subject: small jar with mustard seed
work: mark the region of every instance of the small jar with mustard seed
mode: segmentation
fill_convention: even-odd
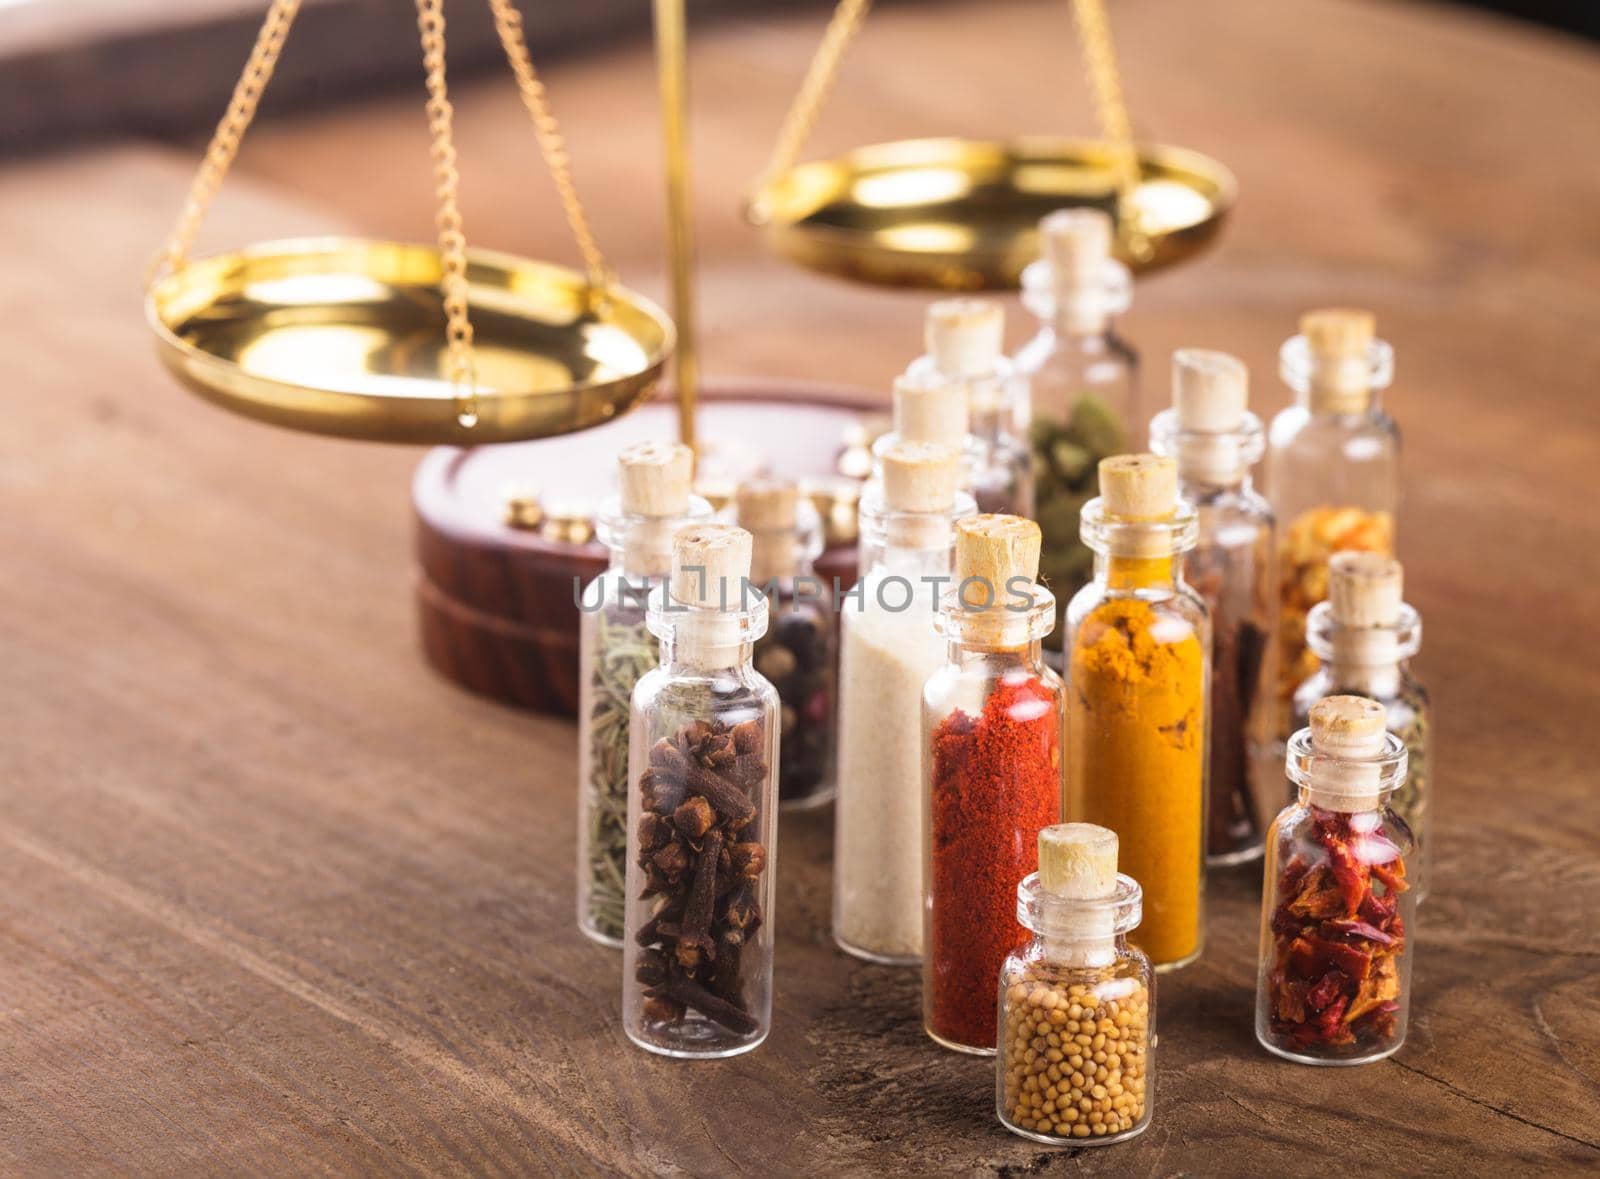
[[[1127,933],[1140,923],[1143,897],[1138,882],[1117,872],[1118,836],[1111,830],[1082,822],[1046,827],[1039,835],[1039,870],[1018,884],[1018,920],[1036,936],[1009,956],[1000,974],[996,1100],[999,1119],[1013,1133],[1051,1145],[1102,1145],[1133,1138],[1149,1126],[1154,1097],[1155,977],[1148,958],[1127,943]]]

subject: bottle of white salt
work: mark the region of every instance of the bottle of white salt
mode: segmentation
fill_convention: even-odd
[[[955,521],[976,512],[972,497],[959,489],[964,475],[961,453],[937,443],[897,441],[880,451],[882,477],[868,486],[860,506],[860,586],[842,602],[833,921],[834,940],[848,953],[873,962],[915,965],[922,952],[922,763],[921,700],[924,682],[946,659],[946,643],[935,628],[938,599],[950,580]]]

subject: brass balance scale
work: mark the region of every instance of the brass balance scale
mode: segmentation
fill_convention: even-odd
[[[146,308],[162,360],[187,387],[232,412],[292,429],[354,439],[447,446],[427,456],[416,483],[424,646],[433,664],[466,685],[530,707],[567,712],[576,694],[576,622],[569,579],[596,569],[601,556],[588,539],[585,510],[559,511],[559,486],[537,498],[513,495],[486,506],[481,478],[473,502],[448,503],[474,454],[499,454],[498,464],[540,471],[577,443],[530,443],[609,424],[650,401],[671,356],[678,436],[693,446],[700,411],[690,207],[684,0],[653,0],[663,125],[673,318],[619,283],[600,251],[570,174],[565,142],[530,57],[515,0],[488,0],[498,35],[583,262],[581,270],[467,246],[459,207],[453,115],[446,84],[444,0],[416,0],[437,206],[435,246],[337,236],[268,242],[201,259],[190,258],[191,245],[249,127],[302,0],[272,0],[250,56],[148,284]],[[863,147],[835,160],[797,163],[845,54],[870,8],[870,0],[840,0],[744,212],[778,254],[812,270],[870,283],[940,290],[1015,289],[1022,266],[1037,256],[1036,221],[1052,209],[1089,203],[1113,213],[1121,257],[1139,272],[1191,257],[1214,236],[1236,196],[1233,178],[1220,164],[1192,151],[1135,145],[1124,108],[1103,0],[1072,0],[1102,129],[1101,139],[917,140]],[[733,415],[715,433],[762,437],[761,423],[806,407],[801,398],[712,398],[711,412]],[[462,599],[451,586],[487,578],[528,583],[499,602]],[[609,455],[622,441],[608,428],[593,436]],[[466,520],[432,520],[428,499],[446,517],[465,512]],[[597,458],[566,466],[592,477]],[[848,425],[848,410],[820,407]],[[847,515],[847,487],[834,514]]]

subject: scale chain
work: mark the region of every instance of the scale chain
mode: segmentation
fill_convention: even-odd
[[[1117,225],[1124,249],[1137,261],[1147,261],[1154,249],[1143,229],[1134,194],[1140,181],[1140,165],[1122,90],[1116,56],[1103,0],[1071,0],[1095,101],[1103,139],[1112,153],[1118,197]]]
[[[473,333],[468,311],[466,243],[458,201],[459,177],[453,134],[453,108],[447,93],[445,66],[445,24],[442,0],[415,0],[428,95],[427,110],[437,202],[436,225],[441,267],[440,285],[447,324],[447,361],[460,425],[469,428],[477,423],[479,409],[472,351]]]
[[[185,267],[193,242],[211,205],[238,152],[243,137],[252,122],[260,100],[271,79],[289,30],[301,6],[301,0],[272,0],[246,64],[234,88],[227,110],[215,129],[204,158],[192,182],[183,210],[162,251],[153,259],[145,277],[147,289],[164,269],[172,273]]]
[[[513,0],[488,0],[501,44],[516,81],[522,102],[531,119],[542,158],[553,179],[569,226],[584,261],[592,299],[597,302],[604,299],[613,285],[614,277],[597,244],[586,212],[571,175],[570,157],[564,136],[550,106],[547,92],[534,67],[526,40],[523,19]]]

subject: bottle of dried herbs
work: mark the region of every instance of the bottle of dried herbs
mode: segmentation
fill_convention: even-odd
[[[1430,704],[1426,691],[1411,673],[1409,661],[1420,649],[1422,628],[1419,614],[1402,600],[1403,574],[1400,562],[1374,553],[1341,553],[1329,560],[1329,600],[1313,608],[1308,619],[1308,644],[1322,666],[1297,689],[1294,700],[1297,728],[1309,724],[1310,709],[1324,696],[1342,694],[1370,697],[1385,706],[1387,730],[1400,738],[1408,753],[1408,773],[1391,800],[1391,808],[1408,826],[1417,850],[1410,860],[1412,890],[1419,905],[1426,896],[1431,838],[1429,832]]]
[[[1092,575],[1093,556],[1080,540],[1079,513],[1096,494],[1099,460],[1140,446],[1146,415],[1139,405],[1135,352],[1111,327],[1111,318],[1129,307],[1131,282],[1128,271],[1111,257],[1112,222],[1105,212],[1076,208],[1050,214],[1040,222],[1043,254],[1023,274],[1023,302],[1041,321],[1040,331],[1015,355],[1016,372],[1030,385],[1031,421],[1028,432],[1035,485],[1035,517],[1044,535],[1040,577],[1055,595],[1061,610]]]
[[[753,645],[766,631],[769,605],[750,584],[751,534],[730,524],[705,524],[686,527],[675,536],[671,578],[651,592],[646,624],[660,640],[660,664],[635,686],[630,724],[630,787],[623,1015],[627,1036],[648,1051],[679,1057],[726,1057],[754,1049],[770,1028],[773,951],[773,854],[776,838],[779,703],[777,691],[753,667]]]
[[[931,304],[925,318],[926,353],[912,362],[904,376],[917,385],[954,384],[965,396],[967,419],[967,466],[963,489],[972,494],[980,512],[1032,517],[1034,510],[1032,463],[1024,435],[1028,416],[1027,383],[1019,378],[1003,353],[1004,311],[996,301],[980,299],[949,299]]]
[[[580,929],[593,940],[615,947],[622,945],[625,899],[630,694],[639,678],[657,663],[657,644],[645,628],[645,596],[670,570],[672,534],[685,523],[710,517],[711,505],[689,493],[692,455],[687,447],[645,442],[624,449],[619,456],[620,493],[600,506],[596,534],[609,551],[608,569],[581,590],[579,702],[577,917]]]
[[[1290,732],[1292,693],[1317,667],[1305,643],[1307,612],[1326,596],[1328,558],[1336,552],[1356,550],[1393,556],[1400,491],[1400,435],[1394,420],[1384,411],[1380,396],[1393,377],[1393,351],[1387,343],[1375,338],[1375,317],[1365,310],[1328,309],[1310,312],[1301,318],[1300,333],[1284,343],[1280,352],[1280,374],[1295,394],[1295,404],[1276,415],[1269,428],[1266,462],[1269,496],[1279,524],[1280,630],[1278,740]]]
[[[1410,997],[1412,939],[1415,934],[1415,898],[1406,868],[1413,850],[1408,827],[1390,810],[1389,799],[1405,779],[1407,757],[1402,741],[1384,730],[1385,710],[1377,701],[1353,695],[1321,699],[1310,711],[1310,725],[1290,739],[1286,766],[1300,798],[1278,816],[1268,834],[1255,1028],[1261,1044],[1275,1054],[1300,1063],[1350,1065],[1381,1059],[1398,1050],[1405,1038]]]
[[[1127,943],[1127,933],[1140,923],[1142,896],[1137,881],[1117,872],[1118,836],[1092,824],[1051,825],[1039,834],[1038,872],[1023,879],[1016,888],[1018,915],[1033,937],[1009,955],[1000,973],[996,1102],[1001,1124],[1021,1136],[1052,1145],[1103,1145],[1130,1139],[1148,1128],[1154,1101],[1155,985],[1149,959]]]
[[[950,583],[955,522],[975,514],[972,498],[959,490],[961,463],[956,451],[934,444],[899,442],[883,453],[881,482],[868,487],[859,506],[859,580],[855,590],[841,600],[838,783],[834,823],[833,932],[836,943],[850,955],[885,964],[908,965],[921,961],[923,933],[922,759],[921,702],[924,684],[946,662],[947,644],[936,623],[937,583]]]
[[[1178,558],[1195,544],[1198,520],[1193,507],[1178,498],[1176,464],[1171,458],[1127,454],[1102,461],[1100,472],[1101,497],[1084,507],[1083,538],[1096,555],[1095,581],[1076,595],[1068,610],[1067,818],[1104,826],[1119,833],[1126,865],[1144,889],[1144,921],[1136,941],[1161,971],[1196,959],[1203,947],[1204,833],[1211,639],[1209,614],[1203,601],[1185,581]]]
[[[831,593],[815,576],[813,563],[823,548],[823,529],[818,511],[791,480],[753,479],[738,485],[731,520],[751,533],[753,539],[751,579],[769,598],[769,628],[754,646],[754,668],[777,688],[781,704],[781,756],[778,767],[780,805],[802,810],[823,805],[833,797],[836,705],[837,629]]]
[[[1265,499],[1251,486],[1250,469],[1264,451],[1261,422],[1246,409],[1248,372],[1240,360],[1222,353],[1182,348],[1173,357],[1173,406],[1151,420],[1151,450],[1177,460],[1180,497],[1197,509],[1199,539],[1184,561],[1184,578],[1205,600],[1212,619],[1209,766],[1206,850],[1208,865],[1236,864],[1260,856],[1266,829],[1281,802],[1281,755],[1275,748],[1277,713],[1276,641],[1278,608],[1273,515]]]
[[[1064,684],[1043,662],[1041,642],[1054,626],[1055,602],[1036,582],[1040,532],[1033,522],[1010,516],[978,515],[956,523],[955,586],[944,595],[939,623],[949,645],[946,664],[929,679],[923,694],[924,765],[926,777],[923,1002],[925,1031],[942,1046],[979,1055],[996,1051],[996,988],[1001,965],[1022,934],[1017,921],[1015,882],[1035,869],[1038,831],[1060,821]]]

